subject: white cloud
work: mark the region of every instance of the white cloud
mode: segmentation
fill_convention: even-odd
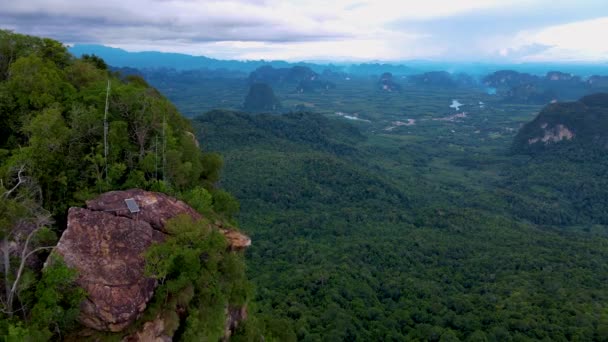
[[[524,61],[549,61],[553,60],[572,61],[604,61],[608,59],[608,46],[603,38],[608,37],[608,16],[601,18],[575,22],[566,24],[547,27],[536,31],[526,31],[518,33],[514,39],[514,44],[520,47],[534,44],[547,46],[548,48],[536,53],[531,53],[520,57]]]
[[[447,17],[469,12],[495,8],[516,6],[522,0],[513,0],[508,3],[498,0],[474,0],[456,1],[434,0],[408,0],[402,1],[381,0],[377,1],[368,1],[363,4],[352,11],[346,12],[344,17],[354,21],[361,22],[384,23],[400,19],[421,20]]]
[[[533,59],[548,55],[552,58],[581,59],[606,58],[605,48],[580,40],[590,31],[606,33],[607,22],[590,20],[561,26],[555,25],[596,17],[602,12],[608,16],[608,7],[600,0],[588,0],[581,4],[562,0],[415,0],[142,0],[116,0],[94,1],[68,0],[0,0],[0,25],[25,33],[48,36],[70,43],[99,43],[131,50],[153,50],[202,54],[219,58],[276,59],[349,59],[400,60],[416,58],[455,59],[480,59],[494,57],[505,59]],[[541,25],[554,25],[545,29]]]

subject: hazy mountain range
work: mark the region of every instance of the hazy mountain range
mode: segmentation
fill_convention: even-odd
[[[427,71],[442,70],[450,72],[462,72],[474,75],[484,75],[497,70],[508,69],[535,74],[543,74],[554,70],[586,76],[608,73],[608,63],[589,64],[585,63],[533,63],[511,64],[496,64],[476,62],[456,62],[417,60],[389,63],[382,62],[354,63],[342,62],[338,63],[324,62],[299,62],[295,63],[278,60],[269,61],[265,60],[222,60],[201,56],[153,51],[133,52],[101,45],[83,45],[77,44],[69,48],[70,52],[78,57],[84,54],[94,54],[102,58],[110,65],[118,67],[149,68],[173,68],[177,70],[208,69],[225,69],[246,72],[250,72],[264,65],[270,65],[274,67],[307,66],[318,73],[328,69],[334,71],[341,71],[356,75],[379,75],[385,72],[390,72],[395,75],[409,75]]]

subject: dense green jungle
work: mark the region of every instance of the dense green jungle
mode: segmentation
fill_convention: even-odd
[[[251,298],[251,286],[246,277],[242,253],[228,249],[226,239],[211,223],[231,227],[239,204],[229,193],[217,187],[222,161],[218,154],[201,151],[193,136],[191,122],[180,114],[173,104],[140,77],[132,76],[122,79],[111,73],[103,60],[95,56],[73,57],[59,41],[0,30],[0,249],[2,256],[0,306],[0,341],[118,341],[137,338],[138,331],[155,319],[164,322],[155,334],[186,341],[220,340],[226,337],[226,310],[245,307]],[[141,273],[153,281],[149,302],[144,304],[141,315],[124,330],[99,331],[86,328],[77,319],[89,294],[76,284],[80,270],[68,266],[68,260],[56,251],[59,237],[69,229],[68,207],[84,207],[86,201],[108,191],[133,188],[162,192],[184,200],[205,218],[197,221],[180,216],[167,221],[165,239],[147,247],[143,256],[135,255],[130,258],[141,258]],[[139,272],[122,266],[127,263],[119,254],[129,249],[124,242],[106,248],[96,260],[102,269],[112,262],[119,262],[113,273]],[[232,335],[232,339],[259,340],[264,327],[252,314]],[[104,274],[97,274],[96,286],[110,289],[110,303],[121,283],[104,283]],[[127,236],[129,244],[141,243],[141,236]],[[104,235],[92,245],[108,244],[109,237]],[[104,155],[104,125],[110,150]],[[77,244],[74,249],[87,249],[86,244]],[[111,316],[111,312],[104,306],[104,315]],[[123,300],[119,298],[118,305],[129,306]],[[264,334],[266,340],[274,340],[271,334]],[[90,232],[100,228],[93,223]],[[138,284],[126,283],[136,289]]]
[[[529,341],[605,341],[608,337],[608,233],[606,229],[608,160],[605,149],[561,141],[548,151],[528,151],[513,143],[522,127],[540,114],[546,104],[515,100],[506,93],[490,94],[484,86],[453,87],[412,85],[404,78],[393,79],[400,91],[388,92],[378,87],[378,77],[332,77],[335,88],[312,92],[297,91],[293,84],[273,84],[274,91],[283,108],[281,113],[248,114],[241,108],[249,85],[245,79],[202,79],[187,83],[165,78],[150,80],[184,112],[194,116],[195,131],[203,148],[223,154],[225,167],[222,185],[241,202],[240,225],[253,237],[254,244],[247,254],[248,273],[256,287],[256,310],[285,341],[375,341]],[[577,113],[565,111],[561,118],[576,117]],[[608,114],[604,106],[598,128]],[[580,93],[559,100],[575,101]]]
[[[96,55],[72,56],[60,42],[0,31],[0,214],[3,254],[24,242],[24,232],[37,232],[34,246],[52,245],[65,228],[66,210],[109,190],[137,188],[163,192],[186,201],[209,221],[240,227],[254,242],[244,253],[229,252],[218,234],[182,217],[169,223],[170,238],[146,252],[149,276],[158,278],[160,284],[142,318],[131,329],[135,331],[148,319],[161,315],[168,322],[165,330],[178,341],[215,341],[223,338],[225,307],[248,305],[249,317],[230,339],[241,341],[608,341],[608,167],[606,125],[608,98],[604,79],[596,75],[594,85],[556,73],[544,77],[503,72],[480,79],[440,72],[419,75],[354,75],[333,71],[318,74],[303,66],[278,71],[262,67],[255,72],[112,68]],[[5,341],[79,340],[78,307],[85,294],[71,283],[77,275],[59,260],[42,269],[49,251],[35,249],[31,264],[15,257],[4,263],[0,334]],[[103,157],[103,117],[108,78],[113,85],[109,100],[109,140],[114,148],[109,157]],[[246,103],[264,103],[253,90],[260,89],[272,106],[250,111]],[[121,336],[91,332],[89,340],[120,340]],[[159,138],[167,150],[160,168],[157,159]],[[558,88],[549,82],[553,76],[566,79]],[[504,87],[494,84],[496,78],[508,80]],[[104,175],[104,162],[109,163],[109,174]]]

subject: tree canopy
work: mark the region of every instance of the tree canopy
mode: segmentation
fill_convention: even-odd
[[[6,289],[0,296],[0,336],[12,340],[42,340],[57,338],[73,327],[83,293],[72,285],[77,273],[67,268],[59,259],[42,270],[43,263],[65,226],[67,209],[72,206],[81,206],[87,200],[109,190],[136,188],[165,192],[192,202],[196,209],[213,218],[230,219],[238,210],[238,202],[229,194],[217,187],[222,160],[218,154],[205,153],[200,149],[189,121],[180,114],[173,104],[139,76],[126,77],[110,72],[106,63],[95,55],[73,58],[61,42],[0,30],[0,223],[3,284]],[[242,262],[239,255],[227,255],[236,263]],[[244,277],[243,269],[237,269],[235,277]]]

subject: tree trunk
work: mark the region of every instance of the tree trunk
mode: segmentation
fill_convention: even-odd
[[[12,304],[9,300],[11,290],[10,277],[10,257],[9,242],[7,238],[4,238],[2,241],[3,259],[4,269],[3,269],[5,277],[4,281],[5,283],[5,297],[7,301],[6,308],[8,316],[12,316]]]

